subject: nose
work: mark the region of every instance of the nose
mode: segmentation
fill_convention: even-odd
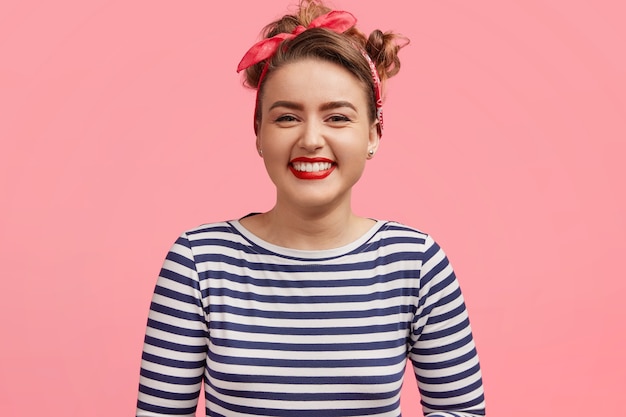
[[[320,149],[324,146],[325,142],[323,135],[323,130],[321,124],[317,122],[313,121],[308,121],[303,124],[303,129],[298,143],[300,147],[312,153]]]

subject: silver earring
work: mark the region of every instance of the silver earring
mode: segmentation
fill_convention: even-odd
[[[368,152],[369,157],[372,157],[374,154],[374,150],[372,149],[371,148]]]
[[[262,149],[258,149],[258,152],[259,156],[263,157],[263,153]]]

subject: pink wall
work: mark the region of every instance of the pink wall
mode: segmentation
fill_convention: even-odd
[[[180,231],[201,223],[232,218],[271,207],[273,189],[255,152],[251,125],[253,93],[242,88],[234,67],[264,24],[285,10],[285,0],[227,2],[215,7],[208,1],[147,1],[61,0],[53,2],[4,2],[0,7],[0,255],[2,263],[0,301],[0,413],[5,416],[130,416],[134,410],[141,345],[151,291],[164,254]],[[386,131],[382,146],[355,192],[356,207],[361,214],[398,220],[432,233],[449,253],[464,288],[484,369],[489,416],[617,415],[622,412],[626,373],[626,343],[624,295],[626,113],[625,7],[619,2],[552,0],[423,1],[391,0],[376,3],[353,0],[336,0],[336,4],[356,14],[364,29],[396,29],[410,37],[413,43],[403,51],[403,70],[390,85],[385,115]],[[410,381],[403,403],[406,416],[418,414],[418,397]]]

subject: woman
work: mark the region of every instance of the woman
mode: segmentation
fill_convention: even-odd
[[[227,222],[204,225],[183,234],[169,252],[159,278],[151,306],[143,354],[137,416],[194,415],[203,379],[204,383],[206,416],[399,416],[401,387],[407,358],[413,363],[425,414],[431,417],[485,415],[480,369],[464,303],[453,271],[440,247],[426,234],[398,223],[359,217],[351,211],[351,189],[361,176],[367,160],[376,154],[382,132],[381,82],[399,71],[397,35],[375,31],[367,38],[355,28],[355,18],[347,12],[332,11],[316,1],[302,1],[299,11],[267,26],[264,40],[252,47],[239,64],[248,85],[258,89],[254,123],[257,149],[276,188],[276,204],[270,211]]]

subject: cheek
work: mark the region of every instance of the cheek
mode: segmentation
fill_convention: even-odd
[[[366,163],[367,149],[367,143],[360,141],[359,145],[354,145],[347,148],[343,148],[337,151],[336,156],[343,165],[348,165],[352,170],[359,171],[363,170]]]
[[[288,157],[288,155],[284,149],[279,149],[275,146],[266,146],[263,151],[263,158],[266,169],[269,173],[281,169],[285,168],[285,162]]]

